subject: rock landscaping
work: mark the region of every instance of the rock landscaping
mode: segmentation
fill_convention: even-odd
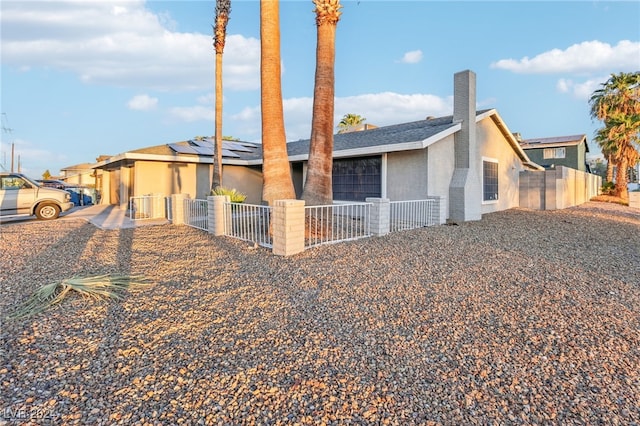
[[[438,226],[316,248],[283,259],[265,249],[184,226],[167,225],[103,231],[79,219],[18,223],[0,226],[0,424],[156,425],[181,424],[330,424],[451,425],[474,424],[640,424],[640,210],[619,205],[591,202],[575,208],[542,212],[517,209],[486,215],[481,221],[449,226]],[[123,300],[102,302],[75,297],[26,320],[5,319],[40,286],[67,278],[102,274],[142,275],[153,282],[152,287],[128,292]]]

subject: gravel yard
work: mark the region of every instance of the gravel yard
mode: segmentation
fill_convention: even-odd
[[[538,212],[518,209],[487,215],[479,222],[433,227],[312,249],[290,258],[275,257],[267,250],[183,226],[168,225],[104,231],[79,219],[11,224],[0,227],[0,424],[9,424],[237,424],[640,424],[640,209],[594,202],[562,211]],[[130,292],[122,302],[96,302],[72,296],[64,303],[30,319],[7,321],[6,316],[41,285],[79,275],[95,275],[104,273],[141,274],[154,281],[152,288]]]

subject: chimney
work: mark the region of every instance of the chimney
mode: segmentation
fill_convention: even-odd
[[[449,219],[455,222],[461,222],[481,219],[482,190],[479,160],[476,139],[476,76],[474,72],[467,70],[459,72],[454,75],[454,106],[453,117],[454,123],[461,123],[461,129],[454,136],[454,170],[449,189]]]

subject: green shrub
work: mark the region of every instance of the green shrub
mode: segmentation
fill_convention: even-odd
[[[235,188],[231,189],[222,187],[218,187],[211,191],[211,195],[218,195],[229,196],[231,203],[243,203],[246,199],[246,195],[238,191]]]
[[[613,182],[604,182],[601,188],[601,191],[602,195],[613,195],[615,191],[615,183]]]

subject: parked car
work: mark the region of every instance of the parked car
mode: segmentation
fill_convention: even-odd
[[[37,181],[41,186],[60,189],[64,190],[70,193],[71,199],[75,206],[84,206],[93,204],[93,197],[90,195],[93,190],[82,185],[70,184],[61,180],[48,179],[38,180]]]
[[[61,213],[70,209],[75,205],[71,202],[71,195],[66,191],[58,189],[40,186],[37,182],[20,173],[14,173],[0,172],[0,215],[4,216],[21,214],[30,215],[35,215],[38,219],[45,220],[56,219]]]

